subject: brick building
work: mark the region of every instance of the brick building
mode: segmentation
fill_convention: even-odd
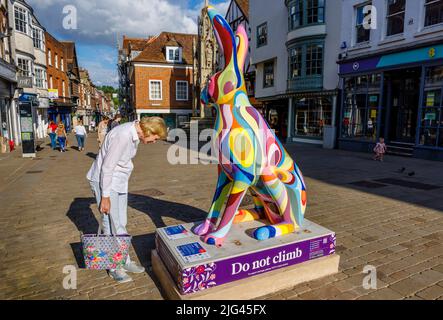
[[[72,102],[70,94],[67,61],[65,54],[65,46],[46,31],[45,35],[46,43],[47,71],[48,87],[50,100],[48,113],[50,119],[57,122],[62,121],[69,132],[71,129],[71,115],[75,106]]]
[[[63,41],[61,42],[63,45],[65,50],[64,55],[66,61],[67,67],[67,73],[69,81],[69,91],[71,100],[74,105],[76,115],[82,117],[86,115],[85,110],[83,110],[80,104],[80,71],[77,56],[75,42],[71,41]]]
[[[179,127],[189,120],[192,111],[193,61],[194,57],[192,45],[197,35],[163,32],[156,37],[147,39],[146,45],[141,52],[133,54],[129,63],[129,71],[128,76],[130,84],[130,96],[138,119],[144,116],[151,116],[155,115],[163,117],[169,128]]]

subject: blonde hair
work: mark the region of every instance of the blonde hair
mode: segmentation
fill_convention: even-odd
[[[146,136],[157,135],[162,139],[166,139],[167,135],[167,130],[165,122],[161,117],[143,117],[140,121],[139,123],[144,135]]]

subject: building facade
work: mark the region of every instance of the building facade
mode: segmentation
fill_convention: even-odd
[[[75,43],[71,41],[61,41],[64,47],[64,56],[66,60],[67,68],[67,74],[69,82],[68,88],[69,90],[69,96],[71,97],[71,101],[73,105],[73,110],[77,118],[79,118],[83,120],[85,126],[89,125],[89,115],[84,108],[83,109],[80,103],[80,73],[78,61],[77,56]]]
[[[249,17],[251,31],[252,62],[256,69],[255,97],[264,103],[264,113],[270,125],[281,139],[291,142],[301,142],[317,144],[332,147],[334,142],[338,95],[338,73],[336,61],[339,52],[340,26],[337,22],[341,20],[341,7],[330,1],[296,0],[278,1],[271,4],[264,0],[250,0]]]
[[[8,10],[8,0],[1,0],[0,3],[0,127],[0,137],[3,151],[9,150],[8,144],[11,140],[19,144],[19,131],[17,117],[17,107],[13,98],[17,84],[16,67],[13,62],[11,51],[10,41],[11,33],[9,29]]]
[[[119,112],[130,120],[133,120],[137,117],[132,99],[132,94],[131,81],[129,77],[129,73],[131,68],[131,61],[140,54],[149,43],[155,39],[155,37],[148,37],[147,39],[141,38],[131,38],[124,36],[121,46],[119,46],[118,55],[119,53],[118,60],[119,88],[118,94],[121,105]]]
[[[443,75],[443,0],[404,0],[388,1],[384,0],[362,1],[343,0],[341,50],[339,62],[342,97],[340,123],[339,148],[371,152],[378,138],[385,137],[390,152],[422,158],[443,160],[443,111],[442,107]]]
[[[41,139],[46,136],[46,132],[48,109],[49,104],[48,100],[46,74],[47,74],[45,47],[45,30],[38,20],[35,16],[32,8],[23,0],[9,1],[8,6],[9,25],[12,32],[10,39],[11,52],[13,61],[17,67],[17,78],[18,82],[14,97],[19,109],[23,106],[27,105],[31,105],[33,116],[33,121],[32,125],[34,138]],[[31,141],[30,136],[26,134],[26,141]],[[19,136],[18,139],[21,143],[24,138]]]
[[[136,114],[138,119],[144,116],[160,116],[164,118],[168,128],[173,128],[180,127],[190,120],[190,115],[192,114],[193,84],[193,51],[192,44],[196,37],[195,35],[163,32],[151,40],[142,51],[134,55],[135,57],[130,61],[129,74],[131,93],[131,101],[134,105]]]
[[[46,41],[47,63],[47,74],[48,88],[50,100],[49,107],[49,118],[56,123],[63,122],[68,132],[72,130],[72,115],[76,105],[72,102],[70,93],[67,62],[65,46],[50,34],[46,31],[45,35]]]
[[[225,18],[234,32],[235,33],[240,25],[243,25],[247,33],[249,41],[251,41],[251,28],[249,24],[249,0],[231,0],[231,1],[227,10]],[[251,63],[251,46],[249,46],[248,53],[244,69],[244,74],[247,92],[248,94],[249,100],[254,107],[260,111],[262,111],[262,103],[256,100],[255,95],[255,67]],[[224,60],[220,60],[221,63]]]

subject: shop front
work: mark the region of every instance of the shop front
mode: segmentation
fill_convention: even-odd
[[[262,102],[262,107],[260,111],[263,116],[268,123],[270,127],[274,131],[276,135],[282,142],[286,142],[288,137],[288,125],[289,117],[288,98],[280,98],[271,100],[261,99],[260,102]]]
[[[191,109],[161,109],[163,110],[155,109],[141,109],[137,110],[137,119],[139,120],[144,117],[151,117],[155,116],[163,118],[168,129],[171,130],[177,128],[183,128],[189,122],[191,117],[192,111]]]
[[[443,160],[443,124],[442,103],[443,79],[443,44],[435,44],[403,51],[348,61],[340,62],[340,71],[342,91],[340,122],[338,145],[340,149],[368,152],[372,152],[373,147],[379,138],[383,137],[392,153],[434,160]]]
[[[49,121],[53,121],[57,124],[61,122],[63,123],[65,127],[67,132],[70,132],[72,129],[72,117],[74,105],[72,103],[54,102],[50,101],[49,106],[48,113]]]
[[[326,90],[321,92],[301,93],[294,94],[290,99],[293,111],[289,115],[292,126],[290,126],[290,134],[293,142],[299,142],[323,145],[325,136],[329,132],[325,129],[334,127],[337,96],[337,90],[327,91]],[[335,139],[335,133],[333,138],[331,139]]]

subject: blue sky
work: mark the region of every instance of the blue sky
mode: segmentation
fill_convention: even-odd
[[[150,35],[155,35],[163,31],[191,33],[197,33],[197,18],[205,0],[26,0],[34,9],[36,16],[47,31],[60,40],[68,40],[75,41],[80,66],[89,70],[91,78],[96,85],[107,85],[118,86],[118,77],[116,65],[117,61],[117,45],[124,35],[131,37],[146,37]],[[74,6],[76,11],[77,29],[65,29],[62,22],[66,17],[62,10],[69,5]],[[229,0],[214,0],[209,2],[217,8],[224,14],[229,4]]]

